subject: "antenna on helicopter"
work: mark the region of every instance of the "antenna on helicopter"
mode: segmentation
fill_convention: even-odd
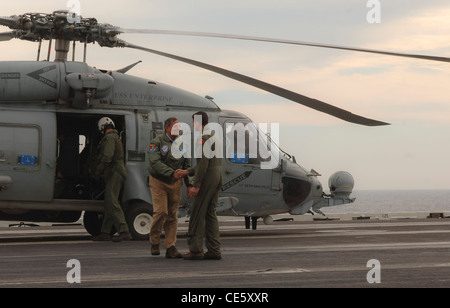
[[[39,43],[37,57],[37,61],[41,60],[40,59],[40,55],[42,44],[42,40],[39,40]]]

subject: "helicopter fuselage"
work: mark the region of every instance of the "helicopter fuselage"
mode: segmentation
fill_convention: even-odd
[[[199,110],[207,112],[211,121],[222,127],[224,144],[234,135],[228,128],[239,123],[246,125],[253,122],[246,116],[236,111],[221,110],[209,96],[205,98],[149,79],[136,77],[117,71],[103,71],[89,66],[85,63],[61,61],[57,62],[0,62],[0,220],[53,221],[77,221],[83,211],[87,213],[101,213],[103,209],[101,184],[95,183],[90,175],[100,135],[96,128],[97,122],[101,117],[107,116],[114,120],[123,142],[126,154],[125,160],[128,174],[122,193],[122,203],[127,212],[129,224],[134,225],[135,237],[145,237],[151,220],[152,199],[148,184],[148,152],[151,139],[164,133],[163,122],[171,116],[192,127],[192,114]],[[223,184],[217,211],[219,215],[262,217],[281,213],[304,214],[312,209],[320,212],[321,207],[350,203],[354,200],[349,198],[353,185],[353,179],[348,173],[339,172],[330,180],[331,194],[326,196],[314,170],[308,171],[297,164],[293,158],[272,147],[269,151],[277,151],[277,161],[272,169],[260,168],[264,158],[248,155],[248,151],[223,158]],[[179,215],[189,215],[189,201],[184,192]],[[246,131],[245,147],[253,140],[260,142],[260,134]]]

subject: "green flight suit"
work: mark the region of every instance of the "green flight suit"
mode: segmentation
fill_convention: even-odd
[[[202,158],[198,159],[197,164],[195,168],[194,187],[200,187],[199,191],[193,203],[188,232],[188,243],[190,252],[195,253],[199,253],[203,252],[203,240],[204,240],[210,256],[221,257],[220,243],[219,224],[216,213],[216,207],[219,195],[222,185],[222,164],[221,159],[214,156],[213,158],[207,158],[202,150]],[[205,131],[202,137],[199,141],[203,147],[206,141],[215,135]]]
[[[124,152],[122,143],[116,130],[110,130],[102,139],[99,145],[98,164],[95,173],[96,178],[98,178],[103,174],[106,185],[105,188],[105,210],[103,224],[100,232],[110,234],[114,225],[118,233],[129,231],[119,199],[119,195],[124,181],[126,177],[126,170],[124,162]]]

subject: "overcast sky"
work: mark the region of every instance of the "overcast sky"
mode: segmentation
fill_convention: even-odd
[[[280,123],[281,147],[296,157],[298,163],[308,169],[313,168],[322,174],[321,181],[326,188],[330,174],[344,169],[354,175],[356,189],[450,189],[450,64],[325,49],[220,39],[136,34],[122,34],[121,38],[130,42],[230,69],[323,101],[363,116],[391,123],[388,127],[365,127],[345,122],[273,95],[204,70],[136,50],[100,48],[92,45],[88,51],[88,64],[105,69],[118,69],[139,60],[144,62],[129,73],[182,88],[203,96],[210,95],[221,108],[241,111],[258,123]],[[199,31],[248,35],[396,51],[446,56],[450,57],[450,2],[446,0],[381,0],[381,24],[370,24],[367,19],[367,0],[279,0],[275,1],[259,0],[130,0],[124,1],[110,0],[90,1],[80,0],[82,17],[96,17],[98,21],[126,28],[140,28]],[[29,12],[50,12],[67,7],[67,0],[0,0],[0,15],[7,16]],[[23,60],[35,60],[37,44],[15,40],[1,45],[0,61]],[[81,45],[78,52],[78,61],[82,58]],[[9,30],[3,27],[0,32]]]

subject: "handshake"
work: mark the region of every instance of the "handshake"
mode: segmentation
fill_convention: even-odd
[[[189,175],[189,171],[187,170],[177,169],[174,174],[174,178],[177,180],[181,179]],[[199,189],[198,187],[193,187],[191,186],[187,188],[187,197],[190,198],[196,196],[197,196]]]
[[[181,179],[187,176],[188,176],[189,172],[188,170],[177,169],[174,174],[174,177],[176,180]]]

